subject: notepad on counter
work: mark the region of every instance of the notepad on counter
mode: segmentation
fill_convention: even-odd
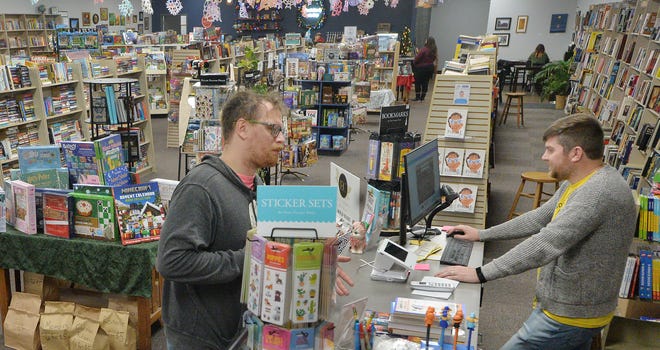
[[[431,276],[424,276],[421,281],[424,282],[434,282],[438,283],[443,282],[451,284],[453,289],[451,292],[439,292],[419,290],[413,290],[412,294],[417,295],[436,298],[443,299],[449,299],[453,292],[460,282],[449,279]]]

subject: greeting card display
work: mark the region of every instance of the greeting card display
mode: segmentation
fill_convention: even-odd
[[[249,277],[249,284],[247,304],[247,308],[256,315],[260,315],[261,310],[263,279],[264,262],[265,248],[267,241],[266,239],[260,236],[254,235],[252,238]]]

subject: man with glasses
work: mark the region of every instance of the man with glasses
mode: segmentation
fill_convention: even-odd
[[[191,170],[175,189],[160,239],[157,264],[158,270],[164,278],[162,310],[168,349],[225,349],[238,332],[244,307],[239,303],[244,256],[244,248],[247,231],[256,226],[256,186],[262,184],[256,173],[259,168],[275,166],[285,142],[282,119],[284,108],[280,95],[259,95],[248,91],[235,93],[224,105],[221,118],[223,148],[221,157],[205,156],[202,162]]]
[[[445,268],[435,276],[473,283],[482,283],[539,268],[536,290],[537,306],[525,323],[501,349],[590,349],[593,338],[612,320],[618,299],[618,293],[636,223],[636,208],[630,189],[625,181],[615,168],[603,163],[604,133],[597,119],[585,114],[576,114],[556,120],[544,133],[545,151],[541,158],[548,163],[549,175],[563,182],[552,198],[539,207],[501,224],[482,230],[464,225],[447,228],[448,233],[463,232],[453,237],[470,241],[484,241],[525,238],[520,243],[506,253],[481,267],[450,266]]]

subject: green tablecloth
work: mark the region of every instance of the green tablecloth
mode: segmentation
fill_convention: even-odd
[[[0,233],[0,268],[21,270],[33,272],[71,281],[103,292],[116,293],[150,298],[152,294],[152,279],[151,272],[156,262],[158,242],[150,242],[127,246],[123,246],[117,242],[108,242],[89,239],[64,239],[43,235],[45,234],[27,235],[19,232],[8,226],[7,233]]]

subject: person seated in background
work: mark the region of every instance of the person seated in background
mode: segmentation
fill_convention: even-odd
[[[546,64],[550,62],[549,58],[546,52],[543,44],[538,44],[534,52],[530,54],[528,58],[527,63],[528,68],[531,68],[528,75],[528,84],[529,90],[533,86],[535,91],[540,95],[541,89],[540,84],[534,83],[534,78],[537,72]]]
[[[550,62],[549,58],[546,52],[545,53],[545,48],[543,44],[538,44],[536,48],[533,53],[530,54],[528,58],[528,63],[530,67],[541,67],[546,64]]]

